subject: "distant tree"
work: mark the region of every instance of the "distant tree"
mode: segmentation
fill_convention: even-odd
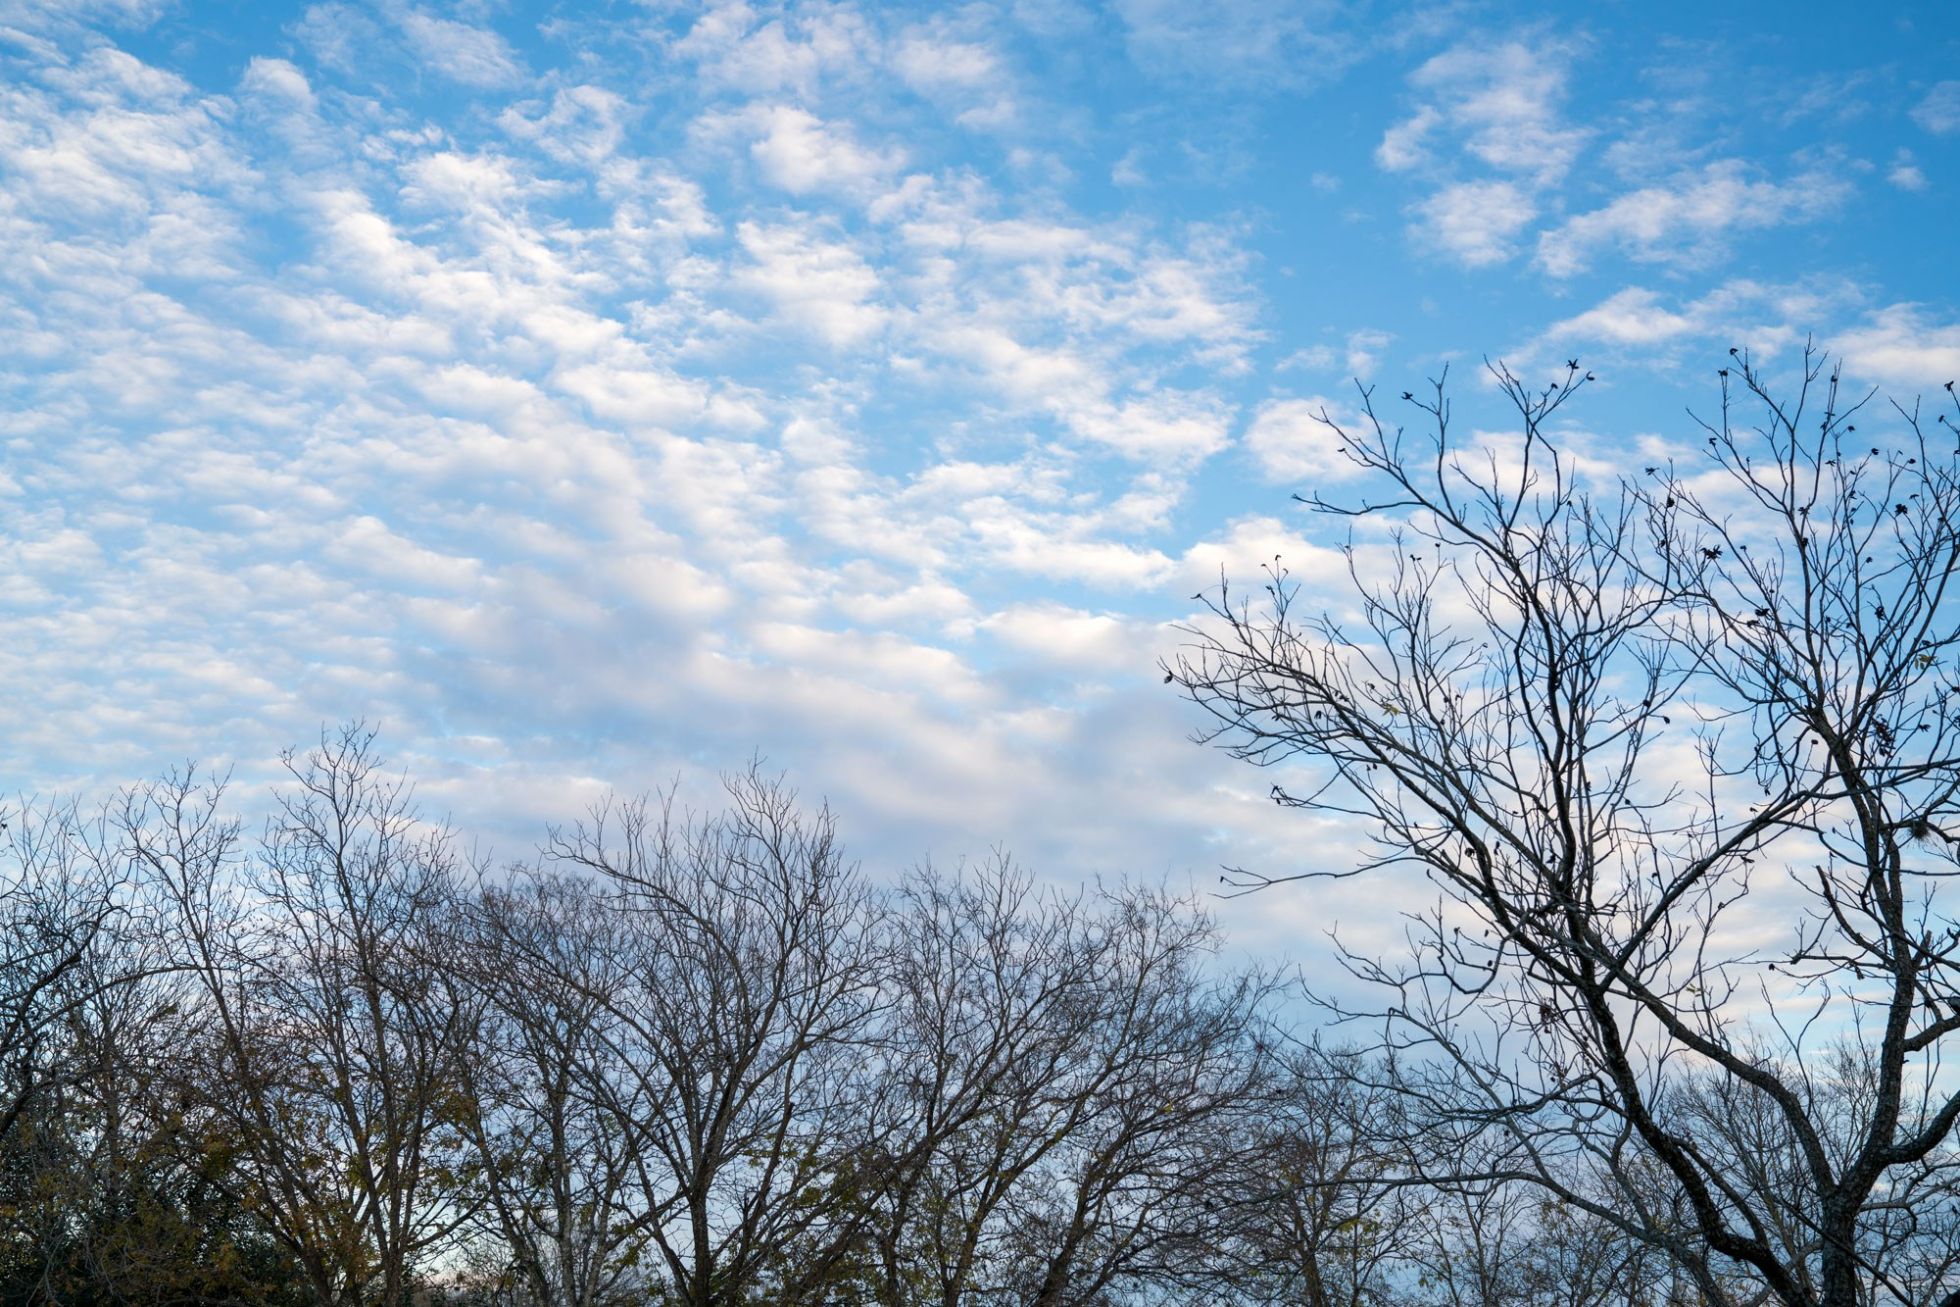
[[[61,1074],[45,1083],[0,1153],[0,1302],[301,1304],[297,1270],[241,1198],[245,1181],[224,1123],[203,1107],[202,1016],[193,980],[174,965],[174,950],[143,884],[125,885],[117,915],[94,932],[84,956],[60,981],[67,1015],[51,1038]],[[92,860],[115,850],[88,841],[76,852]],[[69,825],[67,837],[82,838],[84,830]]]
[[[555,980],[598,1002],[594,1027],[603,1044],[589,1060],[582,1091],[601,1110],[631,1181],[630,1218],[664,1279],[663,1301],[706,1307],[758,1300],[789,1304],[818,1298],[850,1245],[854,1205],[844,1142],[865,1101],[864,1065],[884,967],[875,895],[843,850],[828,810],[804,811],[786,785],[753,770],[727,779],[728,808],[696,817],[663,802],[602,805],[587,821],[552,835],[543,870],[589,877],[608,929],[581,934],[582,956],[562,958]]]
[[[1363,1067],[1357,1054],[1312,1044],[1287,1048],[1277,1059],[1275,1093],[1254,1123],[1224,1251],[1245,1301],[1308,1307],[1359,1307],[1400,1301],[1425,1233],[1434,1223],[1425,1193],[1399,1182],[1408,1169],[1403,1160],[1422,1143],[1409,1136],[1404,1105],[1390,1087],[1392,1069]]]
[[[628,1129],[614,1116],[631,1073],[617,1064],[621,1033],[608,1005],[617,999],[612,973],[625,929],[591,882],[575,877],[537,875],[482,887],[459,965],[484,998],[486,1013],[464,1073],[474,1109],[467,1116],[482,1196],[477,1208],[486,1249],[496,1249],[514,1302],[546,1307],[601,1307],[646,1301],[647,1286],[661,1276],[648,1225],[666,1210],[647,1211],[635,1202],[639,1168],[648,1161],[628,1147]]]
[[[242,1198],[298,1266],[316,1307],[393,1307],[407,1300],[418,1270],[451,1248],[470,1211],[464,1068],[479,1012],[470,992],[451,983],[458,867],[446,832],[416,819],[405,783],[381,774],[371,732],[356,724],[326,736],[316,751],[286,758],[291,781],[255,850],[243,848],[237,823],[223,816],[221,786],[203,784],[189,771],[129,794],[120,821],[128,850],[168,904],[182,966],[198,980],[205,1036],[187,1055],[204,1059],[209,1073],[194,1080],[244,1175]]]
[[[872,1292],[880,1304],[930,1302],[952,1307],[994,1282],[1001,1206],[1048,1150],[1060,1147],[1067,1133],[1065,1070],[1094,1018],[1092,950],[1079,901],[1040,899],[1027,875],[1000,858],[953,876],[922,868],[900,884],[892,915],[893,957],[888,980],[890,1001],[880,1032],[878,1094],[856,1145],[861,1169],[876,1177],[877,1195],[867,1234]]]
[[[110,813],[84,817],[71,802],[26,803],[5,822],[6,914],[4,991],[9,997],[7,1130],[0,1134],[0,1303],[201,1302],[296,1303],[294,1269],[244,1202],[228,1133],[198,1103],[206,1075],[197,984],[182,966],[157,887],[132,866]]]
[[[86,837],[85,823],[72,804],[29,803],[10,813],[0,809],[0,1145],[32,1110],[37,1096],[60,1088],[73,1068],[60,1055],[65,1024],[81,1005],[130,978],[89,964],[102,956],[96,946],[122,911],[122,879],[113,861]]]
[[[871,1225],[873,1300],[885,1304],[1101,1304],[1194,1292],[1214,1299],[1229,1268],[1220,1255],[1256,1130],[1276,1100],[1267,1048],[1273,982],[1263,974],[1217,967],[1215,925],[1191,903],[1146,887],[1108,888],[1076,896],[1037,892],[1027,875],[1002,858],[949,875],[925,869],[905,880],[894,903],[891,1001],[882,1029],[879,1123],[862,1169],[878,1185]]]
[[[1271,1002],[1279,985],[1264,971],[1219,965],[1217,924],[1193,904],[1161,890],[1130,887],[1108,892],[1097,913],[1096,1005],[1058,1089],[1076,1118],[1057,1151],[1036,1169],[1037,1184],[1023,1187],[1010,1211],[1010,1237],[1022,1264],[1009,1278],[1035,1307],[1086,1307],[1168,1293],[1203,1297],[1216,1292],[1223,1262],[1215,1256],[1238,1196],[1231,1187],[1244,1173],[1247,1122],[1269,1110],[1274,1096],[1268,1050],[1273,1037]]]
[[[1654,452],[1619,477],[1553,421],[1592,378],[1574,363],[1542,390],[1495,366],[1496,386],[1515,408],[1515,434],[1460,440],[1442,383],[1413,403],[1430,429],[1418,436],[1382,420],[1367,389],[1359,424],[1327,426],[1363,479],[1352,502],[1307,496],[1311,508],[1351,521],[1348,594],[1324,601],[1276,560],[1253,602],[1221,586],[1171,674],[1216,724],[1211,738],[1245,760],[1282,769],[1270,794],[1279,805],[1356,819],[1374,843],[1352,863],[1309,876],[1407,866],[1440,887],[1444,902],[1413,925],[1408,958],[1341,955],[1353,974],[1387,992],[1381,1007],[1323,996],[1346,1019],[1373,1015],[1403,1065],[1412,1119],[1476,1136],[1476,1172],[1420,1176],[1457,1189],[1519,1180],[1672,1257],[1707,1302],[1839,1307],[1878,1302],[1960,1304],[1954,1135],[1960,1092],[1946,1066],[1960,1031],[1960,932],[1950,891],[1960,821],[1960,472],[1950,407],[1933,420],[1915,405],[1880,411],[1809,350],[1792,382],[1776,386],[1740,351],[1723,372],[1721,405],[1681,458]]]

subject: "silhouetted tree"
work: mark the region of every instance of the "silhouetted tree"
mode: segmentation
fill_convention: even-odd
[[[828,810],[805,812],[782,783],[752,771],[727,780],[729,806],[721,813],[690,817],[669,804],[611,803],[549,841],[546,869],[589,876],[614,929],[584,936],[585,956],[558,978],[599,1000],[603,1050],[586,1085],[628,1161],[635,1221],[662,1263],[668,1295],[689,1307],[713,1307],[756,1299],[799,1302],[828,1281],[830,1264],[845,1252],[849,1206],[842,1143],[862,1104],[864,1051],[878,1007],[882,964],[877,901],[844,853]]]
[[[608,1006],[618,996],[613,969],[630,923],[619,919],[589,880],[534,874],[507,886],[485,885],[480,892],[462,966],[485,998],[486,1014],[465,1069],[474,1108],[468,1118],[483,1195],[479,1218],[513,1282],[513,1300],[545,1307],[598,1307],[644,1300],[649,1282],[657,1279],[649,1223],[665,1216],[667,1208],[646,1209],[634,1200],[642,1158],[628,1145],[629,1131],[614,1113],[632,1097],[624,1085],[633,1075],[618,1065],[622,1033]]]
[[[418,1267],[451,1246],[470,1212],[463,1067],[478,1016],[475,1000],[449,982],[456,912],[456,867],[447,833],[415,818],[405,783],[380,774],[371,731],[353,725],[324,738],[317,751],[286,759],[291,779],[256,849],[247,851],[220,807],[221,789],[186,772],[129,795],[120,822],[129,848],[169,903],[184,965],[199,981],[207,1035],[195,1050],[213,1072],[200,1082],[246,1175],[245,1200],[300,1267],[317,1307],[395,1307],[406,1300]]]
[[[88,965],[97,939],[121,911],[121,879],[113,861],[88,839],[82,820],[72,804],[29,804],[12,813],[0,811],[0,1144],[4,1143],[33,1107],[36,1095],[61,1087],[70,1071],[60,1056],[62,1027],[68,1018],[103,987],[123,983],[128,977]]]
[[[1403,1062],[1411,1111],[1477,1136],[1476,1172],[1430,1176],[1457,1188],[1521,1181],[1676,1259],[1706,1300],[1835,1307],[1878,1301],[1960,1304],[1953,1138],[1960,1093],[1942,1067],[1960,1030],[1960,935],[1948,889],[1960,825],[1960,608],[1949,588],[1960,565],[1960,469],[1947,412],[1875,411],[1812,352],[1788,387],[1773,384],[1739,351],[1690,454],[1655,453],[1620,477],[1552,423],[1591,377],[1573,364],[1543,390],[1493,368],[1520,428],[1513,436],[1459,441],[1443,384],[1413,403],[1430,428],[1419,436],[1382,420],[1367,390],[1360,424],[1328,427],[1364,477],[1352,502],[1308,496],[1313,509],[1350,520],[1350,590],[1330,613],[1277,561],[1255,603],[1221,587],[1172,675],[1216,723],[1212,738],[1243,759],[1284,769],[1271,793],[1278,804],[1355,819],[1373,850],[1322,875],[1403,865],[1427,875],[1445,901],[1416,925],[1407,959],[1343,955],[1353,973],[1388,992],[1381,1008],[1327,998],[1344,1017],[1373,1014]]]
[[[1260,1122],[1277,1101],[1269,1053],[1272,981],[1261,973],[1215,969],[1216,927],[1195,905],[1155,890],[1124,886],[1073,896],[1039,892],[1004,858],[948,876],[926,869],[907,879],[894,902],[891,998],[881,1043],[881,1118],[866,1172],[880,1183],[871,1224],[876,1302],[1100,1304],[1147,1292],[1217,1292],[1227,1264],[1219,1256]]]

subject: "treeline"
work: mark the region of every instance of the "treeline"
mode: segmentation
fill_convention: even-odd
[[[1476,1174],[1475,1138],[1410,1112],[1411,1084],[1393,1061],[1328,1052],[1291,1025],[1301,1011],[1282,975],[1226,965],[1202,905],[1147,886],[1041,891],[1007,859],[875,883],[846,857],[831,819],[759,773],[731,779],[725,808],[702,816],[660,803],[615,802],[556,832],[527,865],[481,869],[451,832],[421,822],[360,729],[347,729],[300,757],[264,831],[247,835],[210,782],[188,772],[128,791],[99,812],[39,803],[10,813],[4,836],[4,1088],[0,1095],[0,1295],[6,1303],[361,1306],[437,1301],[563,1307],[624,1304],[1661,1303],[1698,1301],[1680,1260],[1534,1188]]]

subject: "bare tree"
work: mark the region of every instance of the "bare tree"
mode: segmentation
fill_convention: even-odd
[[[1243,1173],[1244,1121],[1269,1109],[1273,1095],[1267,1052],[1272,1037],[1269,1004],[1278,986],[1264,971],[1219,966],[1215,923],[1191,903],[1160,891],[1134,888],[1110,895],[1101,912],[1096,1007],[1062,1088],[1086,1108],[1058,1152],[1041,1165],[1038,1184],[1024,1187],[1014,1215],[1016,1241],[1034,1246],[1026,1300],[1044,1307],[1091,1307],[1123,1291],[1206,1290],[1223,1266],[1212,1254],[1225,1235],[1236,1196],[1226,1187]]]
[[[990,1240],[995,1214],[1015,1186],[1066,1134],[1069,1117],[1048,1111],[1095,1007],[1090,995],[1095,973],[1080,901],[1037,898],[1028,877],[1003,857],[951,879],[925,868],[902,883],[891,922],[895,937],[891,1010],[879,1043],[883,1063],[877,1128],[858,1146],[882,1181],[873,1237],[878,1301],[891,1305],[929,1300],[953,1307],[994,1273]]]
[[[448,1247],[469,1213],[461,1066],[476,1015],[444,981],[453,926],[455,862],[447,835],[416,820],[405,784],[380,775],[371,731],[350,725],[304,757],[287,756],[293,787],[282,795],[258,848],[248,856],[221,808],[222,786],[201,784],[189,771],[129,795],[121,819],[130,848],[170,899],[186,965],[199,979],[207,1007],[210,1108],[222,1116],[249,1175],[248,1201],[299,1264],[318,1307],[403,1303],[419,1265]]]
[[[1432,429],[1419,438],[1381,420],[1368,390],[1359,427],[1329,425],[1366,480],[1357,504],[1309,498],[1312,508],[1351,519],[1352,617],[1303,615],[1301,584],[1277,562],[1256,605],[1222,588],[1172,674],[1217,724],[1212,737],[1243,759],[1288,768],[1271,793],[1278,803],[1355,818],[1375,843],[1355,864],[1309,875],[1409,866],[1441,888],[1443,905],[1413,922],[1408,959],[1343,955],[1353,973],[1389,991],[1378,1010],[1385,1042],[1411,1066],[1412,1102],[1482,1139],[1483,1175],[1436,1180],[1524,1180],[1676,1258],[1708,1301],[1960,1303],[1954,1263],[1902,1240],[1898,1212],[1952,1229],[1951,1141],[1960,1100],[1942,1056],[1960,1027],[1960,931],[1943,896],[1960,816],[1960,610],[1947,589],[1960,563],[1960,462],[1948,435],[1913,407],[1878,413],[1810,352],[1785,393],[1740,354],[1723,374],[1721,411],[1694,437],[1701,453],[1619,478],[1595,475],[1551,430],[1557,413],[1591,378],[1574,363],[1541,391],[1494,367],[1521,432],[1480,448],[1457,442],[1443,385],[1415,404]],[[1774,1183],[1754,1179],[1719,1136],[1759,1120],[1784,1147]],[[1346,1016],[1370,1010],[1329,997]]]
[[[63,1021],[103,987],[123,983],[128,977],[89,967],[93,947],[123,909],[119,870],[88,840],[84,822],[72,804],[25,804],[11,815],[0,810],[0,1143],[4,1143],[31,1109],[37,1094],[60,1087],[67,1070],[55,1054]],[[91,984],[75,984],[77,975],[86,975]]]
[[[648,1216],[632,1202],[636,1160],[627,1149],[627,1133],[612,1113],[625,1071],[612,1064],[621,1039],[608,1005],[615,997],[608,968],[619,955],[621,926],[589,882],[573,878],[528,875],[507,888],[485,886],[476,907],[466,977],[485,996],[487,1012],[465,1070],[474,1109],[468,1118],[484,1199],[480,1207],[483,1229],[503,1252],[517,1301],[552,1307],[599,1307],[644,1299],[650,1277]]]
[[[638,802],[602,807],[588,821],[554,836],[546,855],[549,867],[592,875],[619,929],[607,937],[606,951],[562,979],[587,986],[603,1007],[604,1057],[588,1088],[615,1124],[632,1173],[636,1219],[660,1257],[672,1298],[691,1307],[717,1307],[762,1295],[787,1304],[820,1293],[848,1248],[852,1205],[841,1142],[862,1105],[864,1048],[877,1010],[882,962],[874,896],[840,847],[829,811],[806,814],[783,784],[752,770],[727,780],[730,805],[722,814],[695,817]]]
[[[1420,1297],[1440,1307],[1523,1307],[1533,1302],[1527,1256],[1535,1197],[1526,1187],[1497,1181],[1455,1185],[1426,1205],[1410,1257]]]
[[[1099,1304],[1133,1293],[1214,1283],[1224,1264],[1215,1256],[1251,1135],[1244,1125],[1264,1111],[1269,1087],[1262,1040],[1272,983],[1259,973],[1212,973],[1213,926],[1188,903],[1159,892],[1126,888],[1080,896],[1042,895],[1004,858],[950,877],[923,870],[904,883],[892,919],[897,938],[892,1007],[882,1046],[887,1121],[868,1171],[882,1179],[874,1225],[876,1299],[881,1302]]]
[[[177,965],[177,948],[153,885],[127,875],[111,828],[104,822],[64,820],[38,834],[74,892],[115,883],[116,913],[93,929],[79,958],[51,987],[63,1019],[45,1032],[42,1054],[59,1073],[42,1075],[34,1097],[0,1151],[0,1229],[11,1256],[0,1273],[0,1300],[41,1302],[287,1302],[291,1269],[244,1204],[224,1125],[200,1105],[209,1069],[200,1062],[202,1008],[195,980]]]
[[[1248,1301],[1323,1307],[1354,1307],[1398,1301],[1419,1239],[1432,1216],[1419,1189],[1399,1183],[1409,1168],[1401,1160],[1421,1142],[1411,1137],[1399,1095],[1385,1085],[1393,1069],[1366,1066],[1356,1053],[1311,1044],[1288,1050],[1278,1059],[1276,1093],[1252,1125],[1252,1141],[1238,1186],[1243,1196],[1231,1226],[1230,1263]]]

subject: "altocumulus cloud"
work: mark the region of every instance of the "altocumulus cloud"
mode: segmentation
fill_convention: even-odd
[[[1581,75],[1617,38],[1525,28],[1492,34],[1459,15],[1359,23],[1347,6],[1230,3],[1202,21],[1163,3],[892,9],[875,6],[568,7],[541,25],[486,4],[266,5],[225,33],[166,0],[0,1],[0,514],[0,680],[15,703],[0,768],[19,787],[101,789],[191,755],[236,762],[249,785],[276,751],[345,716],[373,719],[432,807],[517,852],[612,783],[630,790],[766,756],[839,806],[874,857],[960,856],[1006,840],[1054,876],[1198,874],[1230,861],[1282,871],[1345,856],[1352,831],[1302,827],[1264,802],[1268,782],[1188,743],[1192,722],[1154,674],[1199,588],[1281,554],[1337,591],[1342,558],[1282,491],[1351,480],[1317,413],[1355,414],[1341,373],[1417,375],[1470,348],[1540,359],[1582,345],[1657,370],[1736,331],[1774,352],[1825,329],[1876,379],[1922,385],[1954,360],[1954,309],[1875,270],[1772,274],[1780,240],[1824,240],[1894,159],[1894,204],[1936,203],[1954,172],[1947,83],[1848,122],[1844,141],[1749,140],[1640,83]],[[1258,928],[1283,936],[1355,902],[1266,900]],[[1659,117],[1689,146],[1624,165]]]
[[[458,18],[411,9],[369,32],[469,97],[411,106],[350,81],[317,13],[294,15],[299,45],[252,57],[226,86],[206,86],[62,23],[10,51],[6,169],[8,379],[10,683],[40,685],[37,718],[9,734],[9,771],[35,784],[94,783],[213,751],[248,767],[342,715],[380,720],[434,803],[515,834],[610,776],[631,787],[762,749],[866,815],[977,848],[1024,824],[1027,794],[1080,784],[1098,748],[1084,705],[1143,692],[1162,635],[1113,640],[1108,619],[1055,620],[1051,592],[1085,584],[1131,594],[1168,576],[1176,477],[1226,447],[1234,401],[1203,383],[1208,367],[1236,368],[1258,336],[1243,252],[1217,230],[1193,235],[1075,213],[1051,195],[1018,196],[933,153],[934,128],[1003,57],[969,34],[883,33],[867,18],[756,22],[713,12],[668,43],[695,71],[666,104],[638,103],[597,76],[568,86],[501,35]],[[826,79],[887,57],[930,93],[905,103],[925,146],[852,121],[822,101]],[[1130,769],[1157,787],[1192,769],[1171,705],[1150,699],[1152,765]],[[1151,842],[1141,831],[1084,869],[1117,870]],[[1079,704],[1029,659],[1096,683]]]

